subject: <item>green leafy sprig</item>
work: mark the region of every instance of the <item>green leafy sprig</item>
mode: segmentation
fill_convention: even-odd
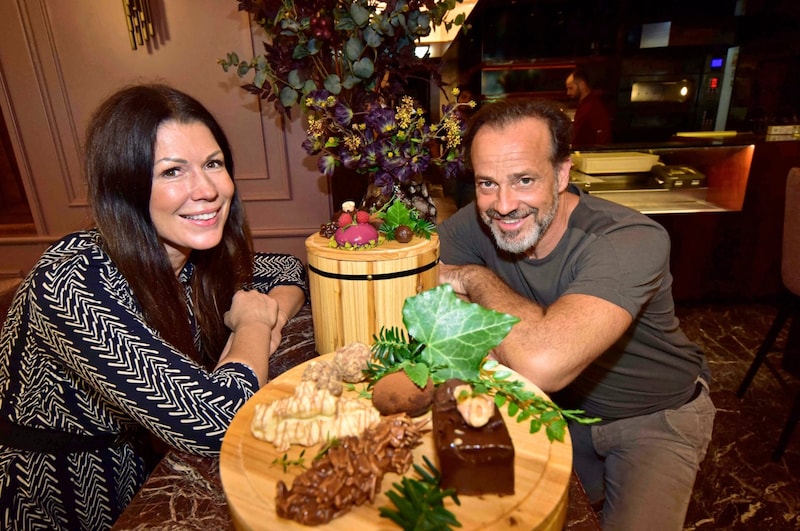
[[[407,226],[415,235],[429,239],[436,228],[434,223],[421,217],[421,213],[416,209],[410,208],[400,200],[393,199],[386,205],[391,205],[384,211],[383,209],[379,210],[374,213],[375,217],[381,218],[383,222],[379,230],[386,235],[386,240],[391,240],[395,239],[395,230],[401,226]]]
[[[305,450],[302,450],[298,458],[296,459],[288,459],[288,453],[284,453],[282,456],[275,458],[272,462],[273,465],[279,465],[283,468],[283,472],[286,473],[290,467],[296,466],[305,469],[305,457],[304,459]]]
[[[488,394],[493,397],[497,407],[501,408],[506,405],[509,417],[514,418],[520,423],[530,421],[530,433],[536,433],[544,426],[549,440],[563,442],[567,425],[567,418],[582,424],[590,424],[600,421],[600,418],[588,417],[583,416],[584,410],[565,410],[534,392],[525,388],[525,384],[519,380],[511,380],[512,372],[506,369],[497,369],[499,363],[494,360],[486,360],[482,366],[480,378],[469,381],[473,388],[474,393]]]
[[[462,526],[453,513],[444,507],[444,500],[450,496],[457,505],[461,504],[454,489],[441,489],[440,484],[440,473],[426,456],[422,456],[428,471],[416,464],[412,465],[420,477],[419,480],[407,477],[403,477],[400,483],[393,483],[393,490],[386,491],[386,495],[396,508],[380,507],[379,512],[382,517],[390,519],[406,531],[415,531],[432,530],[443,531]]]
[[[420,389],[425,387],[430,376],[431,368],[421,357],[425,345],[411,338],[407,338],[404,331],[396,327],[388,329],[382,326],[379,336],[373,336],[372,357],[364,371],[371,385],[387,374],[404,370],[408,376]]]

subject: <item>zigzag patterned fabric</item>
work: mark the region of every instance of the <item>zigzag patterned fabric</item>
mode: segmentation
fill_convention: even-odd
[[[0,418],[31,428],[43,428],[83,435],[113,435],[140,426],[178,450],[203,455],[217,455],[227,427],[237,410],[259,388],[255,374],[243,364],[229,363],[210,374],[159,337],[158,333],[146,324],[128,284],[101,247],[97,230],[72,233],[48,249],[21,285],[0,336]],[[0,445],[0,529],[108,529],[146,479],[145,455],[140,445],[125,441],[107,448],[59,455],[19,450]],[[305,290],[303,263],[291,255],[257,254],[253,288],[265,293],[277,285],[296,285]],[[180,277],[186,286],[193,270],[190,263]],[[188,309],[194,326],[192,307]]]

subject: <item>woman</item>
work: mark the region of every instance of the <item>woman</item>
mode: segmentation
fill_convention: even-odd
[[[224,433],[238,408],[267,381],[268,359],[278,346],[283,325],[297,312],[306,299],[303,264],[291,255],[253,254],[242,204],[234,186],[232,153],[221,127],[198,101],[163,84],[125,88],[103,103],[90,122],[86,148],[86,171],[96,228],[68,235],[48,249],[19,288],[0,336],[0,521],[4,529],[108,529],[142,484],[152,465],[149,435],[179,450],[204,455],[218,454]]]

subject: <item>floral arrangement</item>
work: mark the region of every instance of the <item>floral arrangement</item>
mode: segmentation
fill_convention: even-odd
[[[361,205],[368,210],[378,209],[394,197],[421,211],[424,219],[435,220],[436,208],[429,196],[423,175],[432,166],[441,168],[446,179],[462,171],[461,138],[464,127],[462,117],[467,106],[475,106],[474,102],[444,105],[439,123],[428,124],[425,112],[408,96],[397,97],[408,92],[408,82],[414,78],[428,79],[441,89],[443,84],[436,67],[415,55],[416,42],[436,27],[462,26],[466,20],[463,12],[450,20],[448,16],[461,0],[239,0],[239,10],[248,11],[266,33],[265,53],[244,61],[233,51],[219,61],[225,71],[234,69],[240,78],[253,77],[244,89],[272,103],[281,114],[290,117],[292,108],[300,107],[308,119],[307,136],[304,147],[309,155],[318,155],[318,170],[330,179],[338,166],[367,175],[369,186]]]
[[[319,171],[330,178],[338,165],[358,172],[371,174],[371,181],[387,196],[392,194],[396,183],[406,183],[415,177],[424,174],[432,164],[441,167],[446,177],[453,177],[463,170],[463,159],[461,155],[461,139],[464,127],[461,110],[475,106],[475,102],[449,104],[442,107],[442,118],[432,126],[426,122],[425,113],[410,96],[403,96],[395,109],[379,106],[360,112],[355,112],[344,102],[321,89],[307,98],[308,118],[307,138],[303,146],[310,155],[320,154],[318,165]],[[453,95],[458,97],[459,89],[453,89]]]
[[[264,43],[265,53],[244,62],[233,51],[219,61],[225,71],[235,68],[239,78],[253,74],[252,82],[244,85],[244,89],[268,101],[272,101],[279,112],[288,114],[295,105],[303,105],[303,97],[317,90],[324,89],[354,110],[363,110],[380,101],[391,101],[395,94],[403,93],[410,76],[432,75],[436,84],[441,87],[441,78],[434,67],[416,56],[415,51],[417,39],[429,35],[432,29],[442,25],[447,29],[465,24],[463,12],[450,21],[447,16],[461,0],[239,0],[239,10],[249,12],[254,20],[266,33],[268,41]]]

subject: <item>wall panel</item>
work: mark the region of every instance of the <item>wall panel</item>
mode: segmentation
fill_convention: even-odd
[[[222,71],[216,60],[233,50],[245,58],[261,47],[261,38],[235,0],[150,0],[157,34],[137,50],[131,49],[122,3],[90,0],[6,0],[0,3],[0,105],[12,140],[37,229],[38,237],[0,239],[7,252],[0,261],[0,269],[14,270],[29,261],[27,254],[14,251],[26,242],[39,248],[43,240],[50,241],[89,223],[81,161],[81,146],[86,126],[97,103],[121,86],[141,82],[166,82],[196,97],[216,115],[229,137],[235,157],[237,181],[259,249],[280,249],[305,258],[303,240],[329,217],[327,187],[300,146],[305,133],[298,118],[284,130],[274,110],[261,108],[258,100],[240,88],[241,80]]]

